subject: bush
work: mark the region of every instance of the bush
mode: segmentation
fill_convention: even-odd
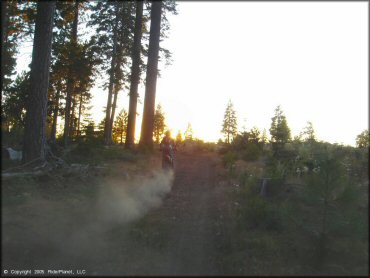
[[[94,164],[99,163],[106,160],[119,160],[128,161],[132,162],[138,160],[138,155],[133,151],[125,149],[123,146],[118,146],[114,145],[110,146],[104,146],[101,144],[83,143],[79,143],[76,148],[69,152],[66,156],[67,161],[81,163],[90,163]]]
[[[235,167],[235,162],[237,161],[238,157],[238,156],[235,152],[229,151],[224,155],[223,154],[222,160],[224,167],[226,167],[229,171],[230,175],[232,173]]]
[[[236,208],[239,232],[245,237],[249,237],[252,229],[256,230],[256,241],[262,239],[264,235],[276,238],[278,245],[276,253],[283,254],[281,260],[272,260],[271,265],[278,261],[280,270],[282,261],[289,261],[293,275],[347,275],[353,273],[357,275],[365,275],[368,270],[368,174],[368,150],[363,150],[320,142],[314,142],[310,144],[304,143],[285,144],[286,149],[280,149],[280,156],[264,156],[267,160],[267,166],[264,178],[269,176],[267,198],[260,197],[261,185],[261,179],[250,171],[245,171],[239,175],[240,187],[233,192],[237,204]],[[297,166],[305,166],[309,169],[298,183],[294,183],[295,179],[290,179]],[[246,249],[255,254],[254,246],[245,245]],[[287,179],[294,184],[288,187],[293,189],[287,193],[288,185],[286,183]],[[266,253],[274,252],[273,247],[266,246]],[[259,261],[264,261],[267,257],[263,255]],[[297,159],[289,162],[295,155]]]
[[[254,161],[258,160],[258,159],[262,153],[262,152],[261,148],[257,145],[253,143],[248,143],[242,151],[241,149],[241,158],[246,161]]]
[[[270,202],[262,197],[256,194],[251,194],[245,201],[242,205],[240,209],[240,216],[241,222],[240,224],[244,225],[248,229],[253,229],[257,228],[262,229],[278,231],[282,229],[280,213],[278,207],[274,204]]]
[[[240,186],[241,188],[236,197],[240,204],[238,212],[239,224],[243,227],[249,229],[257,228],[277,231],[282,229],[280,211],[278,205],[265,198],[260,196],[261,186],[261,182],[260,178],[246,171],[239,176]]]
[[[9,132],[2,130],[2,146],[11,146],[14,148],[16,148],[22,145],[23,144],[24,136],[24,128],[22,127],[13,127],[10,132]]]

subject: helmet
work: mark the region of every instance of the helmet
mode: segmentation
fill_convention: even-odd
[[[170,136],[171,134],[170,130],[167,130],[165,133],[166,136]]]

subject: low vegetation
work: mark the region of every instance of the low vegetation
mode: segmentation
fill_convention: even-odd
[[[260,275],[367,275],[368,268],[368,148],[356,148],[314,141],[309,142],[295,141],[270,148],[266,144],[253,160],[243,157],[243,151],[247,150],[251,142],[241,144],[237,136],[236,142],[225,146],[221,152],[225,167],[235,170],[228,178],[234,187],[230,197],[235,206],[235,225],[232,229],[236,239],[233,244],[232,251],[225,258],[226,264],[235,253],[244,254],[238,257],[237,262],[232,271],[239,274]],[[243,168],[231,168],[243,159],[248,161]],[[264,167],[257,168],[256,163]]]

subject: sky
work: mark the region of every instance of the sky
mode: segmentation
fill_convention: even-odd
[[[286,117],[293,136],[298,135],[310,121],[313,125],[318,139],[329,142],[355,146],[355,137],[368,127],[369,101],[368,75],[368,2],[274,2],[178,1],[178,15],[169,16],[171,27],[169,35],[160,45],[172,51],[172,65],[166,67],[160,63],[161,76],[157,81],[156,104],[160,103],[165,113],[167,126],[175,137],[178,131],[185,132],[188,123],[191,123],[195,137],[208,141],[216,141],[223,137],[220,131],[227,103],[231,99],[237,114],[239,131],[257,126],[261,131],[265,129],[268,135],[275,108],[280,105]],[[104,117],[103,109],[106,104],[107,91],[96,87],[93,91],[93,116],[97,123]],[[128,109],[128,101],[127,92],[123,91],[119,97],[118,111],[123,108]],[[138,103],[137,138],[139,140],[143,104]],[[145,88],[141,86],[138,92],[143,103]]]

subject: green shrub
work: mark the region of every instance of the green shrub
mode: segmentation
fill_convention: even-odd
[[[280,210],[277,204],[261,196],[260,197],[261,186],[261,182],[260,178],[246,171],[239,176],[239,179],[241,188],[236,197],[240,205],[238,211],[239,225],[245,228],[250,229],[256,228],[277,231],[282,229],[281,221]]]
[[[281,220],[279,210],[277,206],[264,198],[256,194],[251,194],[248,199],[245,200],[240,211],[240,218],[244,226],[248,229],[255,229],[255,228],[278,231],[282,229]]]
[[[287,178],[289,173],[289,169],[287,165],[286,165],[280,161],[276,160],[272,160],[267,166],[267,168],[266,175],[270,178],[272,182],[275,186],[279,186],[283,185]]]
[[[241,158],[246,161],[254,161],[258,160],[258,159],[262,153],[262,151],[260,147],[255,144],[251,143],[250,143],[242,150],[241,151]]]
[[[230,174],[234,172],[233,171],[235,167],[235,162],[237,161],[238,157],[238,156],[235,152],[229,151],[223,155],[222,160],[224,167],[226,167],[229,171]]]
[[[110,146],[104,146],[101,144],[83,143],[79,143],[76,148],[75,148],[70,152],[66,155],[66,160],[70,162],[79,163],[87,163],[94,164],[99,163],[103,161],[110,160],[117,160],[128,161],[133,162],[137,160],[139,155],[133,151],[125,149],[123,146],[118,146],[114,145]]]

